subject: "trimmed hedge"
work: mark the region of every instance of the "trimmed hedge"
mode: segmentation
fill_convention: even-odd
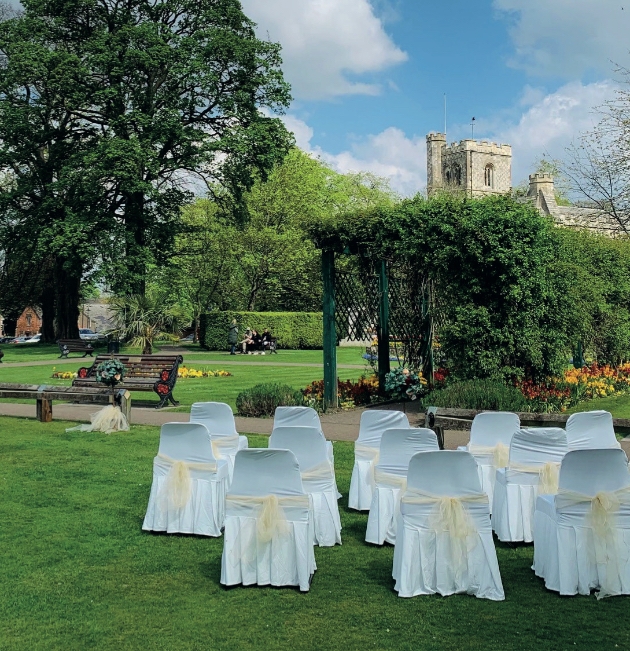
[[[277,383],[268,383],[256,385],[239,393],[236,399],[237,412],[241,416],[251,417],[274,416],[276,408],[280,406],[299,406],[304,404],[304,399],[300,390],[296,390],[289,386]]]
[[[241,341],[247,328],[254,328],[261,334],[266,327],[277,340],[278,348],[291,349],[321,349],[323,344],[322,313],[293,312],[256,312],[215,311],[200,315],[200,342],[203,347],[209,350],[228,350],[227,340],[229,327],[233,319],[236,319],[239,326],[239,341]]]
[[[465,381],[456,382],[444,388],[433,391],[423,399],[423,405],[430,406],[465,409],[522,412],[529,411],[529,406],[525,398],[518,388],[506,385],[500,381],[488,379],[477,379]]]

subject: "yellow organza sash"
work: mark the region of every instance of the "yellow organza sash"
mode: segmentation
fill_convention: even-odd
[[[375,468],[375,480],[377,484],[382,484],[394,488],[399,488],[403,493],[406,489],[407,483],[407,477],[403,475],[399,475],[385,472]]]
[[[616,515],[621,505],[630,505],[630,486],[614,491],[601,491],[593,497],[576,492],[560,489],[556,497],[556,508],[561,509],[580,503],[591,503],[591,508],[587,516],[587,524],[591,528],[593,535],[587,537],[591,557],[599,565],[605,565],[605,577],[596,596],[600,599],[621,592],[621,587],[619,573],[619,551],[617,546],[616,525]]]
[[[183,508],[188,502],[190,498],[192,482],[190,473],[190,469],[213,472],[217,472],[217,463],[196,463],[173,459],[164,454],[158,453],[156,459],[165,464],[170,466],[167,476],[158,496],[158,505],[163,511],[171,508],[178,510]]]
[[[82,431],[91,432],[95,431],[107,433],[108,434],[119,431],[127,431],[130,429],[126,418],[119,407],[115,405],[108,405],[99,411],[90,415],[90,424],[83,424],[71,428],[67,428],[66,431]]]
[[[493,457],[493,464],[495,468],[503,468],[508,465],[509,457],[509,447],[500,442],[495,446],[482,446],[469,444],[468,449],[469,452],[474,455],[488,455]]]
[[[488,504],[488,496],[484,493],[456,497],[444,496],[439,496],[415,489],[408,489],[401,499],[401,504],[433,504],[434,506],[428,520],[429,527],[436,533],[446,533],[449,538],[450,560],[449,564],[453,571],[456,579],[459,583],[468,566],[468,554],[478,543],[478,531],[473,520],[464,504]]]
[[[558,490],[558,486],[560,462],[547,462],[543,465],[531,466],[510,461],[508,469],[520,472],[539,475],[539,481],[538,485],[540,494],[556,494]]]
[[[283,507],[298,507],[309,508],[310,504],[308,495],[280,496],[273,494],[262,496],[228,495],[226,499],[226,505],[236,507],[257,508],[256,521],[256,541],[263,543],[271,541],[274,537],[285,535],[290,531]]]
[[[301,473],[301,476],[304,481],[313,480],[318,480],[323,481],[328,480],[332,480],[334,476],[332,464],[327,460]]]
[[[224,457],[224,452],[230,450],[235,452],[238,448],[239,438],[238,433],[237,435],[221,437],[211,438],[211,443],[214,457],[218,459]]]

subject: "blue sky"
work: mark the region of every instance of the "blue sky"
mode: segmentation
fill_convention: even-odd
[[[622,9],[624,0],[449,0],[428,2],[424,0],[241,0],[245,11],[258,25],[259,35],[282,43],[285,75],[292,85],[294,101],[284,120],[303,149],[320,156],[339,171],[368,170],[389,178],[394,188],[407,196],[425,188],[425,134],[444,127],[443,97],[447,94],[449,142],[470,136],[470,120],[476,116],[475,137],[513,144],[513,185],[523,181],[542,155],[563,158],[566,146],[597,122],[596,107],[613,98],[620,78],[613,63],[630,66],[630,3]]]

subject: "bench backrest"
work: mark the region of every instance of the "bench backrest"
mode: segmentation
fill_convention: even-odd
[[[168,381],[173,373],[177,373],[178,366],[184,359],[179,355],[122,355],[118,354],[113,357],[123,363],[126,369],[125,374],[125,378],[144,378]],[[99,364],[112,358],[112,355],[98,355],[88,373],[87,377],[91,378]]]

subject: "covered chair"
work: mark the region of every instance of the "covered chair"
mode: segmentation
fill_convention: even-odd
[[[337,501],[338,494],[333,466],[327,454],[326,442],[317,428],[309,427],[277,427],[273,431],[269,441],[269,448],[286,449],[294,453],[299,463],[304,490],[312,497],[315,543],[320,546],[333,546],[341,543],[341,524]]]
[[[470,452],[477,461],[482,489],[488,494],[490,514],[493,510],[493,496],[496,470],[507,465],[509,454],[509,448],[513,433],[520,429],[520,420],[517,414],[509,412],[482,412],[474,417],[471,427],[470,440],[468,445],[458,449]]]
[[[351,479],[348,503],[349,508],[358,510],[369,511],[371,504],[374,485],[374,468],[378,460],[381,437],[384,431],[391,428],[408,428],[409,424],[406,414],[399,411],[370,409],[363,412],[360,422],[359,436],[355,444],[355,459]]]
[[[314,533],[311,503],[303,488],[298,461],[292,451],[275,449],[249,449],[240,451],[236,455],[233,481],[226,498],[226,509],[223,552],[221,566],[221,583],[228,586],[237,584],[250,585],[299,586],[300,591],[309,591],[311,578],[316,568],[313,543]]]
[[[236,428],[233,412],[230,406],[225,403],[213,402],[200,402],[192,404],[189,420],[196,423],[200,423],[206,426],[212,439],[215,456],[227,459],[229,464],[230,480],[233,472],[234,458],[238,449],[246,449],[248,445],[247,437],[239,435]]]
[[[533,542],[533,523],[537,494],[556,494],[558,487],[558,475],[561,461],[568,451],[566,432],[560,428],[533,428],[518,430],[513,436],[510,447],[508,467],[497,470],[493,502],[492,526],[499,539],[505,542]]]
[[[469,453],[461,451],[437,451],[414,455],[410,462],[407,489],[401,500],[400,513],[393,565],[395,589],[401,597],[438,593],[443,596],[459,593],[466,593],[493,600],[504,600],[504,593],[492,536],[487,494],[482,491],[475,460]]]
[[[322,437],[324,436],[319,415],[313,408],[300,406],[281,406],[276,408],[274,415],[274,421],[273,428],[290,426],[311,427],[318,428],[322,433]],[[333,447],[331,441],[326,441],[327,450],[330,460],[334,461]]]
[[[537,498],[534,520],[534,572],[544,579],[546,587],[563,595],[589,594],[591,590],[599,590],[598,597],[630,593],[630,475],[626,454],[620,449],[571,450],[564,458],[560,470],[558,495],[542,495]]]
[[[207,428],[203,424],[189,423],[168,423],[161,426],[159,449],[153,464],[153,477],[148,506],[143,525],[144,530],[194,534],[220,537],[224,519],[225,497],[228,486],[228,466],[226,461],[215,458]]]
[[[568,418],[566,425],[566,431],[569,450],[588,449],[597,449],[620,448],[614,432],[612,415],[608,411],[597,410],[595,411],[581,412],[573,414]]]
[[[408,466],[412,456],[420,452],[439,450],[436,434],[432,430],[425,428],[399,428],[386,430],[382,435],[378,463],[375,467],[375,486],[367,526],[365,542],[382,545],[385,541],[395,545],[396,535],[396,519],[399,508],[399,500],[406,487]]]

